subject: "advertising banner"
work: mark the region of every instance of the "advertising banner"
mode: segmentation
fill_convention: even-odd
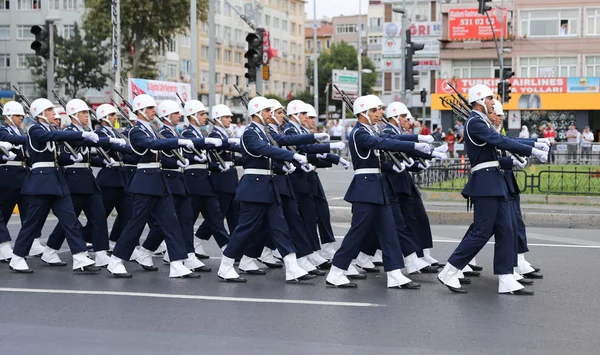
[[[450,9],[448,13],[448,26],[449,24],[448,39],[451,41],[478,40],[493,40],[493,34],[487,16],[479,14],[477,8],[469,8],[467,9]],[[507,35],[507,27],[508,16],[498,16],[501,10],[493,8],[488,12],[490,16],[495,35],[499,38],[501,33],[506,39]],[[502,27],[498,17],[503,17],[504,26]]]
[[[582,93],[591,94],[600,92],[600,78],[594,77],[573,77],[569,78],[563,77],[557,78],[514,78],[510,80],[512,93],[534,94],[539,93]],[[471,86],[478,84],[483,84],[489,86],[492,90],[496,91],[499,79],[495,78],[469,78],[465,79],[438,79],[436,82],[436,92],[449,94],[454,91],[446,84],[450,83],[459,91],[466,94]]]
[[[172,100],[179,102],[177,95],[178,93],[184,101],[191,99],[191,86],[189,83],[185,83],[162,81],[133,78],[128,78],[128,99],[131,103],[134,97],[140,94],[147,94],[153,97],[157,103],[166,100]]]

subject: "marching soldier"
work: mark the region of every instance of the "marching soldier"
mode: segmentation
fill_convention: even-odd
[[[64,232],[73,256],[73,270],[79,270],[83,272],[96,272],[101,269],[94,266],[94,261],[86,257],[87,249],[82,237],[80,224],[76,217],[65,177],[58,166],[58,154],[56,141],[64,141],[74,143],[80,143],[85,140],[96,143],[100,140],[96,133],[77,131],[56,131],[55,126],[60,124],[60,116],[56,115],[52,102],[47,99],[41,98],[33,101],[30,108],[31,115],[37,122],[29,127],[27,148],[32,165],[31,171],[25,180],[21,192],[28,197],[28,208],[26,218],[16,240],[10,265],[11,270],[21,273],[33,273],[27,264],[25,258],[29,251],[35,236],[39,236],[50,210],[57,216],[59,224]],[[79,158],[70,156],[75,160]],[[53,262],[53,258],[48,261]]]
[[[288,234],[288,227],[283,214],[281,200],[273,181],[272,160],[286,161],[290,162],[294,160],[302,164],[306,164],[306,157],[272,146],[266,133],[267,123],[271,116],[271,111],[268,100],[263,97],[254,97],[248,104],[248,113],[252,122],[244,132],[241,139],[242,152],[244,160],[244,174],[240,182],[236,195],[236,200],[240,201],[240,216],[238,225],[231,235],[231,239],[225,248],[218,273],[220,278],[230,282],[247,282],[235,271],[234,264],[236,258],[241,258],[245,247],[259,243],[263,235],[259,229],[267,223],[269,232],[283,258],[286,271],[286,282],[295,283],[315,278],[299,266],[296,257],[296,251]]]
[[[131,277],[124,266],[123,262],[131,257],[146,224],[152,216],[164,235],[170,259],[170,277],[194,278],[201,276],[193,272],[182,263],[187,257],[184,239],[177,217],[173,208],[173,198],[160,169],[159,152],[163,150],[170,151],[182,146],[191,148],[195,145],[191,140],[174,138],[164,139],[159,139],[156,129],[150,124],[155,116],[156,104],[153,98],[145,93],[135,97],[133,101],[133,109],[138,118],[138,123],[129,133],[131,148],[139,157],[136,171],[126,190],[133,195],[132,210],[132,217],[125,227],[122,234],[116,244],[108,266],[108,271],[116,277]]]
[[[474,205],[474,221],[473,226],[450,257],[444,268],[438,275],[438,279],[453,292],[466,293],[465,289],[461,288],[459,279],[462,275],[462,271],[490,239],[495,226],[504,226],[496,231],[496,242],[494,250],[494,273],[499,275],[499,283],[498,292],[502,294],[533,295],[532,291],[527,290],[514,278],[514,239],[509,207],[507,186],[500,170],[496,148],[507,150],[525,156],[534,155],[543,161],[547,161],[547,152],[515,142],[499,134],[489,126],[486,115],[493,110],[493,91],[485,85],[475,85],[468,90],[468,101],[474,107],[465,125],[465,143],[472,166],[469,180],[462,193],[466,198],[470,198]]]

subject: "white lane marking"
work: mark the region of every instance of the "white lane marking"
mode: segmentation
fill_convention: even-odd
[[[134,297],[173,299],[207,300],[212,301],[240,302],[263,303],[288,304],[316,305],[323,306],[367,307],[377,307],[382,305],[369,303],[347,302],[321,301],[286,299],[252,298],[221,297],[217,296],[186,295],[178,294],[145,293],[137,292],[96,291],[92,290],[71,290],[49,289],[13,288],[0,288],[0,292],[31,293],[54,294],[68,294],[91,295],[121,296]]]

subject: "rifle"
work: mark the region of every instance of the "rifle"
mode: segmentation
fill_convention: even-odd
[[[60,105],[64,108],[66,113],[68,114],[66,102],[60,98],[57,92],[53,90],[52,92],[57,99]],[[105,151],[100,147],[96,147],[97,149],[103,157],[107,162],[111,162],[111,158],[106,151]],[[81,124],[82,128],[85,132],[91,132],[92,130],[86,125]]]
[[[185,165],[186,164],[186,160],[183,156],[178,150],[172,148],[171,152],[179,161]],[[126,100],[124,98],[121,94],[121,93],[116,90],[113,91],[120,97],[122,101],[128,108],[131,112],[134,112],[132,105]],[[165,139],[165,138],[158,130],[154,129],[153,130],[154,134],[160,139]],[[122,112],[122,110],[118,104],[117,106],[120,112]],[[131,124],[131,121],[130,121],[126,118],[130,124]],[[128,117],[125,114],[124,117]]]
[[[20,101],[22,102],[24,109],[29,116],[35,119],[35,117],[31,114],[30,107],[31,103],[30,100],[21,93],[16,86],[13,85],[13,89],[14,89]],[[66,141],[62,141],[62,143],[68,151],[73,157],[77,157],[79,155],[78,154],[74,148],[67,142]],[[50,124],[49,123],[49,127],[51,131],[57,131],[56,127]]]
[[[213,156],[219,163],[222,167],[224,170],[226,167],[226,163],[222,157],[216,152],[210,151],[212,150],[207,150],[208,154]],[[202,154],[202,153],[195,148],[192,148],[192,152],[201,158]],[[176,93],[176,95],[180,101],[182,108],[185,106],[185,103],[178,93]],[[215,121],[210,118],[208,118],[209,122],[214,125],[216,126]],[[176,134],[180,137],[181,137],[177,131]]]

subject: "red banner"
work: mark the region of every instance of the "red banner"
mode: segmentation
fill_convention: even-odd
[[[511,91],[515,93],[566,93],[574,91],[569,89],[567,83],[569,78],[514,78],[510,80],[511,86]],[[470,78],[466,79],[437,79],[436,86],[436,93],[443,94],[450,94],[454,91],[446,84],[450,83],[460,92],[467,93],[469,88],[477,84],[481,84],[489,86],[493,91],[497,91],[497,85],[500,79],[492,78]]]
[[[489,20],[486,15],[479,14],[477,8],[471,8],[467,9],[450,9],[448,13],[448,22],[449,24],[448,39],[452,41],[473,40],[492,40],[493,36]],[[498,16],[502,11],[494,8],[488,12],[490,16],[491,22],[497,37],[499,37],[503,29],[503,36],[507,38],[507,18],[508,12],[504,10],[504,16]],[[497,17],[503,17],[504,26],[501,26],[501,23]]]

